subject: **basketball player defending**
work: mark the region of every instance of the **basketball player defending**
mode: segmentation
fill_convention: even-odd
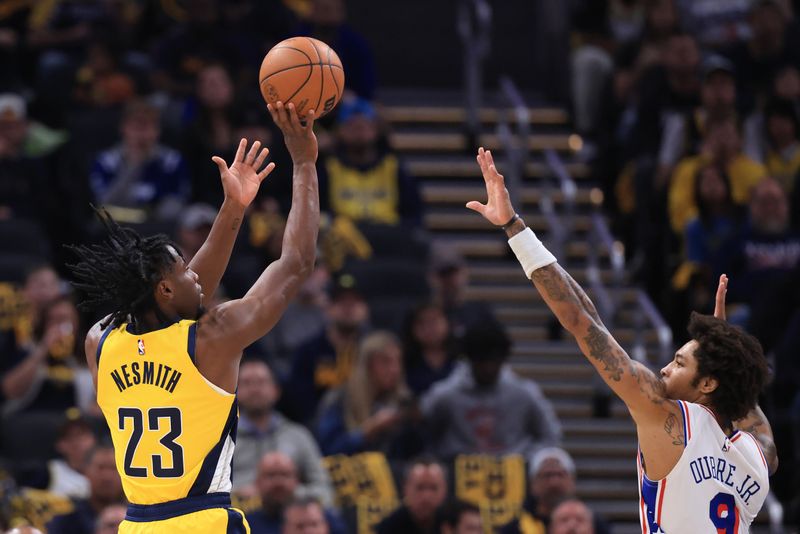
[[[767,368],[761,347],[755,339],[724,321],[724,300],[727,278],[721,277],[717,298],[716,318],[692,313],[688,328],[692,339],[677,351],[673,360],[656,375],[642,364],[631,359],[609,333],[587,295],[517,215],[490,152],[480,148],[477,157],[486,185],[488,201],[485,205],[473,200],[466,205],[506,231],[511,247],[527,275],[560,322],[576,339],[582,351],[611,388],[625,403],[636,425],[639,443],[640,519],[643,533],[691,534],[745,534],[762,505],[769,490],[769,475],[775,472],[778,461],[770,426],[756,402],[766,380]]]
[[[253,200],[261,182],[275,167],[271,163],[259,172],[269,152],[256,140],[247,152],[247,140],[242,140],[230,169],[220,157],[213,158],[219,167],[226,196],[205,244],[188,264],[176,246],[163,235],[142,238],[130,229],[122,228],[107,216],[102,218],[110,236],[105,244],[73,248],[82,260],[73,267],[80,288],[87,292],[87,305],[106,305],[115,311],[93,327],[86,339],[86,358],[95,380],[98,402],[111,429],[117,464],[129,505],[120,533],[239,533],[250,532],[241,512],[230,507],[231,467],[238,417],[235,393],[241,351],[271,329],[314,266],[319,219],[318,183],[315,166],[317,143],[313,130],[313,114],[302,126],[293,105],[276,104],[269,112],[281,130],[293,163],[293,195],[280,258],[271,263],[243,298],[222,304],[203,313],[202,302],[214,293],[226,267],[246,208]]]

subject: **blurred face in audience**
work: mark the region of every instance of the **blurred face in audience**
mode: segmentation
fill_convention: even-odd
[[[710,126],[706,136],[706,149],[710,156],[717,162],[724,164],[731,158],[738,154],[741,149],[741,141],[738,129],[733,120],[727,120],[720,123],[716,123]]]
[[[446,306],[459,303],[462,299],[463,293],[469,282],[469,274],[466,268],[460,267],[451,267],[437,271],[430,278],[434,291],[436,291],[441,302]]]
[[[443,468],[437,464],[424,465],[418,463],[411,468],[404,486],[404,502],[415,522],[422,524],[433,520],[436,510],[443,502],[446,496],[446,484]]]
[[[735,82],[732,76],[726,72],[718,71],[708,75],[702,87],[701,98],[703,106],[710,114],[720,116],[733,111],[736,98],[736,93]]]
[[[797,134],[794,123],[790,117],[775,114],[767,118],[767,129],[769,138],[773,145],[780,150],[788,146],[797,141]]]
[[[67,463],[76,470],[82,470],[86,456],[91,449],[96,445],[96,439],[92,431],[81,424],[72,424],[56,442],[55,447],[58,453],[62,455]]]
[[[678,23],[678,14],[673,0],[657,0],[650,3],[647,14],[647,20],[650,30],[656,34],[663,35],[675,28]]]
[[[0,120],[0,158],[9,153],[15,153],[21,149],[27,133],[28,127],[28,122],[26,118],[22,117],[2,117]]]
[[[402,352],[399,346],[394,343],[389,343],[379,350],[370,355],[368,366],[369,379],[375,388],[378,394],[389,393],[396,390],[401,384],[403,368],[402,367]]]
[[[327,310],[328,318],[335,328],[344,332],[351,332],[359,329],[366,321],[369,314],[369,310],[366,301],[358,294],[352,291],[346,291],[331,300]]]
[[[420,310],[415,316],[412,328],[414,338],[421,347],[426,348],[439,348],[443,346],[446,341],[449,334],[449,323],[442,309],[437,306],[429,306]]]
[[[267,510],[280,510],[293,499],[299,482],[294,462],[286,455],[282,453],[276,452],[265,454],[259,465],[256,483],[257,488],[262,500],[262,506]]]
[[[696,41],[690,35],[674,35],[668,40],[664,56],[664,64],[668,71],[675,75],[695,75],[700,61],[700,55]]]
[[[378,138],[378,125],[375,119],[363,114],[355,114],[339,126],[339,137],[342,143],[346,148],[358,150],[374,146]]]
[[[245,415],[256,417],[271,412],[279,396],[279,389],[269,368],[265,363],[258,361],[247,361],[240,366],[237,395],[240,408]]]
[[[593,521],[591,512],[586,505],[578,501],[573,500],[564,502],[556,508],[551,516],[551,523],[547,534],[594,534]]]
[[[789,222],[789,213],[787,197],[780,185],[774,180],[768,178],[759,183],[753,190],[750,205],[750,214],[753,226],[761,232],[768,234],[781,234],[787,229]]]
[[[478,358],[471,358],[469,362],[473,379],[478,386],[487,387],[493,386],[497,383],[505,358],[503,355],[497,355]]]
[[[122,125],[122,131],[123,143],[129,151],[134,151],[138,153],[149,153],[155,146],[158,141],[160,134],[159,117],[153,113],[147,113],[125,119]]]
[[[285,511],[284,516],[284,522],[282,530],[282,534],[328,534],[329,528],[323,512],[322,508],[319,504],[313,503],[306,506],[292,506]]]
[[[751,14],[750,19],[751,28],[754,40],[759,41],[769,41],[782,39],[786,25],[786,20],[781,10],[778,6],[771,4],[763,4],[755,8]]]
[[[530,486],[531,494],[546,507],[550,508],[563,498],[571,496],[575,494],[575,479],[557,458],[548,458],[542,462],[539,469],[531,479]]]
[[[34,306],[38,312],[44,305],[58,297],[61,292],[61,281],[57,273],[51,267],[44,267],[30,273],[26,279],[23,291],[24,296],[27,302]]]
[[[122,505],[110,505],[103,509],[98,518],[95,534],[117,534],[118,532],[120,523],[125,519],[127,508]]]
[[[91,496],[96,499],[103,502],[111,502],[120,501],[123,496],[121,481],[116,468],[114,450],[110,448],[102,448],[96,450],[92,455],[88,463],[85,474],[89,481]]]
[[[334,28],[344,23],[346,17],[345,8],[342,0],[313,0],[311,18],[317,26],[324,28]]]
[[[773,83],[773,89],[776,95],[782,99],[791,100],[800,99],[800,72],[795,66],[786,66],[779,71],[776,76]]]
[[[699,176],[699,192],[702,202],[707,205],[722,205],[727,201],[728,193],[727,186],[718,167],[710,165],[701,170]]]
[[[453,527],[447,524],[442,525],[442,534],[483,534],[482,520],[479,512],[468,510],[463,512],[460,516],[457,524]]]
[[[205,106],[213,110],[220,110],[226,108],[232,103],[233,97],[233,84],[226,70],[220,65],[212,64],[201,70],[198,76],[198,97]]]

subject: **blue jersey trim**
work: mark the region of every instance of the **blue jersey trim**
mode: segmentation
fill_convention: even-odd
[[[689,436],[687,426],[687,420],[688,406],[685,406],[684,402],[679,400],[678,402],[681,409],[682,416],[683,420],[684,436],[684,449],[688,444]]]
[[[216,445],[212,448],[204,460],[199,473],[188,493],[191,496],[198,496],[207,494],[210,487],[223,448],[229,435],[235,443],[236,434],[238,423],[238,405],[235,399],[232,403],[231,410],[219,440]]]
[[[106,330],[102,335],[98,344],[96,355],[96,362],[99,367],[99,362],[103,345],[105,341],[108,336],[114,329],[110,324],[106,329]]]
[[[645,505],[646,521],[650,532],[655,533],[660,531],[660,527],[656,522],[656,502],[659,484],[648,479],[644,473],[642,473],[641,495]]]
[[[185,498],[152,505],[146,505],[128,504],[125,520],[133,522],[147,522],[164,520],[196,512],[201,510],[217,508],[229,508],[231,504],[229,493],[214,493]]]
[[[196,336],[197,322],[193,322],[189,327],[188,332],[187,347],[187,351],[189,355],[192,362],[196,365],[195,356]]]
[[[227,509],[228,517],[228,522],[226,532],[226,534],[246,534],[247,531],[244,525],[244,518],[241,512],[233,509]]]

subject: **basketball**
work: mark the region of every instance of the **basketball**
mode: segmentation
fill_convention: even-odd
[[[263,97],[268,104],[274,104],[279,100],[285,104],[294,103],[298,116],[302,117],[312,108],[318,118],[331,111],[339,101],[344,89],[345,76],[341,62],[337,54],[324,42],[308,37],[295,37],[284,40],[273,47],[266,55],[260,67],[259,79],[260,89]]]

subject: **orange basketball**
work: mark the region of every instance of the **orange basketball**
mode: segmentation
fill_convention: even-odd
[[[280,100],[285,104],[293,103],[300,117],[304,116],[309,109],[314,109],[316,117],[320,117],[332,110],[339,101],[344,90],[345,75],[341,62],[337,54],[324,42],[308,37],[294,37],[283,41],[274,46],[266,55],[260,68],[259,81],[261,93],[267,103],[274,104]]]

